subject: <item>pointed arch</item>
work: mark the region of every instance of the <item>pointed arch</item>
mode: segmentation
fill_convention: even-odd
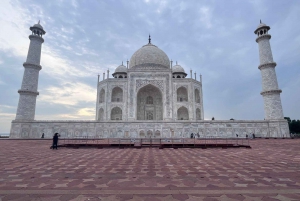
[[[159,130],[156,130],[155,133],[155,137],[160,137],[161,135]]]
[[[183,102],[188,101],[188,93],[186,88],[182,86],[183,87],[179,87],[177,90],[177,101],[179,102]]]
[[[197,108],[196,111],[196,120],[201,120],[201,112],[199,108]]]
[[[163,118],[163,104],[162,99],[163,97],[161,91],[156,86],[149,84],[145,86],[141,88],[140,88],[137,94],[137,115],[137,120],[162,120]]]
[[[99,96],[99,103],[104,103],[105,101],[105,90],[103,89],[101,89]]]
[[[122,109],[118,107],[114,107],[111,111],[111,120],[122,120]]]
[[[98,112],[98,121],[103,121],[104,119],[104,112],[103,108],[100,108]]]
[[[145,137],[145,133],[144,130],[141,130],[139,133],[140,138],[141,137]]]
[[[123,90],[119,87],[114,87],[112,91],[111,102],[122,102],[123,100]]]
[[[189,120],[189,116],[188,109],[185,107],[183,106],[179,108],[177,112],[177,119],[180,120]]]
[[[200,103],[200,93],[198,89],[195,89],[195,101],[196,103]]]
[[[153,135],[153,131],[152,130],[148,130],[147,133],[147,137],[152,137]]]

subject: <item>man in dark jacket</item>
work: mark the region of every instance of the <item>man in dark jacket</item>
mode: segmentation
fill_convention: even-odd
[[[54,150],[55,147],[57,150],[58,138],[58,133],[54,133],[56,134],[53,136],[53,142],[52,149]]]

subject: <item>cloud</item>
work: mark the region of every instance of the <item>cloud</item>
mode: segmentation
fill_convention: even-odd
[[[201,7],[199,11],[200,13],[200,22],[202,22],[202,23],[205,27],[209,29],[210,28],[212,27],[211,16],[212,18],[212,12],[211,8],[210,8],[206,6],[202,7]]]
[[[43,94],[40,96],[39,101],[44,102],[46,102],[50,104],[59,104],[69,106],[76,105],[80,103],[80,102],[91,103],[95,103],[96,101],[96,89],[90,86],[83,83],[63,82],[65,83],[59,83],[59,86],[50,86],[47,88],[43,90]]]

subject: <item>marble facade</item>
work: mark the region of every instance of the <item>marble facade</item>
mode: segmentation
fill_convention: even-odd
[[[269,121],[262,120],[258,121],[232,120],[223,121],[217,120],[210,120],[190,121],[184,120],[180,122],[148,121],[143,121],[125,122],[121,121],[110,122],[86,121],[33,121],[23,122],[13,121],[10,136],[12,138],[40,138],[43,132],[46,138],[52,138],[53,134],[57,132],[61,134],[62,137],[86,137],[109,138],[143,138],[147,137],[158,138],[189,138],[191,133],[199,133],[200,137],[236,137],[236,133],[241,137],[249,136],[253,133],[258,137],[269,137],[273,138],[290,137],[288,125],[285,120]]]

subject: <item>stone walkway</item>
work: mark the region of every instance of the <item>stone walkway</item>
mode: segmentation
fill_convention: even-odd
[[[253,201],[259,200],[268,201],[274,200],[289,201],[300,200],[300,139],[260,139],[252,140],[250,144],[252,149],[241,148],[237,149],[162,149],[154,148],[132,149],[76,149],[62,148],[58,150],[49,150],[51,141],[43,140],[6,140],[0,139],[0,201],[12,200],[17,201],[27,201],[31,200],[38,201],[83,201],[87,200],[94,201],[117,201],[121,200],[136,201],[196,201],[200,200],[211,201],[234,201],[238,200]]]

